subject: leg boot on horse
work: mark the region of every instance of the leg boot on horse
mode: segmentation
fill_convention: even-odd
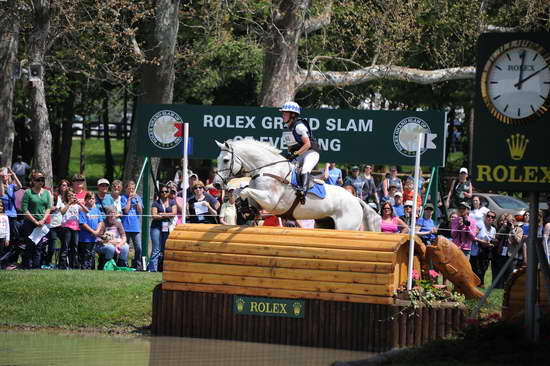
[[[310,173],[304,173],[306,174],[301,174],[301,182],[299,183],[299,187],[297,193],[301,204],[304,205],[306,201],[306,197],[309,186],[310,178]]]

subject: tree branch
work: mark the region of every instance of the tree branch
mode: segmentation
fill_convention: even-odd
[[[336,86],[340,87],[354,85],[377,80],[398,80],[427,85],[450,80],[457,80],[474,79],[475,75],[475,67],[471,66],[432,70],[426,70],[416,69],[392,65],[375,65],[352,71],[346,72],[327,72],[299,69],[297,72],[297,83],[300,89],[311,87]]]
[[[330,0],[325,6],[323,13],[316,17],[306,20],[304,26],[304,32],[307,34],[318,30],[330,24],[331,21],[333,0]]]

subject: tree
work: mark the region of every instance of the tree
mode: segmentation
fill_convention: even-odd
[[[138,95],[138,104],[171,104],[173,96],[175,53],[179,23],[180,0],[155,0],[151,2],[154,6],[154,17],[144,21],[143,25],[140,29],[140,35],[144,40],[144,52],[139,48],[136,41],[136,52],[140,55],[142,62],[140,69],[140,91]],[[130,139],[129,147],[124,170],[124,179],[129,180],[137,177],[145,159],[136,154],[137,140],[137,128],[133,128]],[[154,170],[158,166],[159,158],[154,158],[151,162]]]
[[[30,116],[33,135],[35,154],[33,162],[33,167],[43,173],[46,178],[46,186],[52,186],[52,160],[51,156],[52,146],[51,144],[52,140],[49,122],[44,79],[45,56],[47,49],[47,43],[50,27],[52,9],[50,0],[33,0],[31,9],[32,29],[29,36],[28,45],[28,50],[30,69],[29,82],[28,86],[29,90]]]
[[[15,83],[16,68],[18,67],[17,60],[17,55],[19,43],[19,26],[18,19],[12,15],[0,18],[0,115],[0,147],[0,167],[7,166],[11,166],[14,141],[15,130],[13,118],[13,102]],[[13,7],[15,0],[10,0],[8,6]]]
[[[507,24],[505,30],[537,30],[549,29],[548,17],[550,5],[542,0],[535,1],[521,0],[511,4],[501,1],[467,2],[452,0],[431,1],[419,0],[358,1],[350,0],[341,0],[326,2],[316,2],[308,0],[272,0],[265,45],[264,72],[261,99],[261,105],[276,106],[294,98],[298,92],[313,88],[342,88],[382,80],[398,80],[416,84],[431,85],[452,80],[472,80],[476,69],[472,66],[475,41],[480,33],[488,29],[503,30],[489,25],[492,20]],[[308,47],[313,44],[315,37],[324,38],[323,47],[316,50]],[[300,50],[305,45],[307,56],[301,55]],[[318,36],[311,33],[320,30],[325,32]]]

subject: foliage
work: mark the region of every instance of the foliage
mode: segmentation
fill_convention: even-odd
[[[465,300],[464,295],[458,293],[447,287],[447,285],[438,285],[437,280],[440,275],[439,273],[431,269],[427,275],[430,279],[422,279],[420,274],[417,270],[413,270],[413,276],[412,287],[409,292],[406,288],[406,284],[404,284],[395,291],[394,297],[410,300],[412,307],[417,308],[424,306],[432,307],[436,304],[443,303],[463,303]]]

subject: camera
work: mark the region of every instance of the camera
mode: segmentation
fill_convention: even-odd
[[[470,226],[470,221],[466,218],[465,219],[464,217],[463,222],[465,226]]]
[[[215,183],[213,184],[214,188],[216,188],[217,190],[221,190],[222,188],[221,184],[219,183]]]

